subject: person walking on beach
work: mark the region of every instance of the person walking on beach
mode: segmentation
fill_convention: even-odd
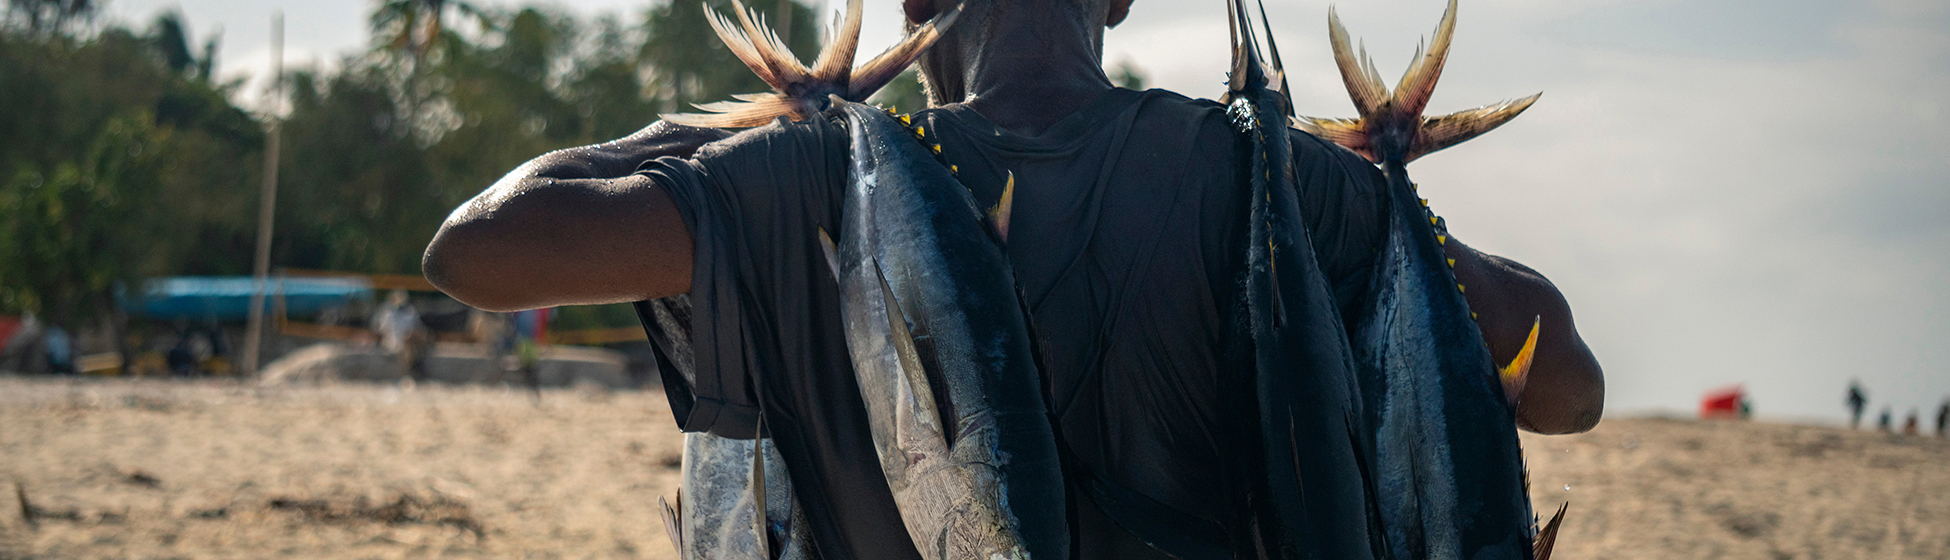
[[[1885,407],[1881,412],[1878,423],[1878,430],[1885,433],[1892,433],[1892,411],[1889,407]]]
[[[1866,397],[1858,381],[1853,379],[1849,385],[1846,399],[1851,415],[1851,429],[1859,429],[1859,424],[1866,406]]]
[[[1936,434],[1939,439],[1944,439],[1950,436],[1946,434],[1946,430],[1950,428],[1950,399],[1946,399],[1940,407],[1936,420]]]

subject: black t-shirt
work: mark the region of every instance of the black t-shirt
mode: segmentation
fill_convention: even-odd
[[[1239,172],[1242,144],[1218,104],[1165,92],[1116,89],[1034,138],[1010,133],[960,105],[923,111],[913,118],[981,204],[994,205],[1010,172],[1017,180],[1008,254],[1042,340],[1063,440],[1082,467],[1102,480],[1133,490],[1184,514],[1226,526],[1237,525],[1246,489],[1232,476],[1254,429],[1239,401],[1250,396],[1252,368],[1225,362],[1242,271],[1246,191]],[[697,244],[691,297],[697,376],[694,386],[667,388],[682,429],[751,438],[761,408],[825,558],[916,558],[878,468],[841,328],[837,289],[815,240],[817,227],[837,231],[849,145],[843,124],[817,117],[801,123],[780,121],[705,147],[691,159],[663,158],[642,166],[679,205]],[[1349,152],[1295,131],[1295,170],[1316,253],[1344,308],[1360,297],[1372,259],[1385,233],[1383,180],[1375,167]],[[1085,507],[1079,509],[1080,558],[1138,558],[1156,555]]]

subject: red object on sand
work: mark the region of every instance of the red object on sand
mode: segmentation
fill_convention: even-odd
[[[4,350],[6,346],[14,334],[20,329],[22,322],[18,317],[6,316],[0,315],[0,350]]]
[[[1702,399],[1700,413],[1701,419],[1737,419],[1743,417],[1741,404],[1745,399],[1744,387],[1738,385],[1708,391]]]

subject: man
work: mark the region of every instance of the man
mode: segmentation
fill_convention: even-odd
[[[1943,439],[1950,438],[1950,434],[1946,434],[1946,430],[1950,428],[1950,399],[1947,399],[1940,407],[1936,419],[1936,431],[1938,439]]]
[[[1017,184],[1007,252],[1046,349],[1048,394],[1063,445],[1096,478],[1135,491],[1186,518],[1224,528],[1237,556],[1250,556],[1249,492],[1232,473],[1252,451],[1251,368],[1237,364],[1232,339],[1247,201],[1240,187],[1241,143],[1217,104],[1162,92],[1115,89],[1101,69],[1102,33],[1125,17],[1131,0],[968,0],[958,21],[920,61],[934,109],[913,115],[917,128],[983,205],[995,204],[1010,173]],[[464,302],[491,309],[635,301],[688,293],[697,382],[669,388],[681,428],[752,438],[759,415],[785,460],[821,558],[919,558],[895,511],[871,447],[839,320],[837,293],[815,240],[817,229],[836,230],[847,155],[845,126],[818,115],[800,123],[781,121],[736,135],[659,123],[618,142],[551,153],[524,165],[454,213],[429,247],[424,267],[432,282]],[[1524,427],[1546,433],[1582,432],[1596,423],[1602,408],[1602,373],[1573,328],[1568,306],[1547,280],[1519,264],[1450,242],[1447,247],[1495,359],[1505,364],[1518,352],[1536,317],[1544,328],[1517,418]],[[1295,165],[1315,250],[1344,310],[1361,302],[1385,225],[1386,192],[1377,168],[1348,151],[1295,131]],[[1079,558],[1165,558],[1146,544],[1171,535],[1132,534],[1080,497],[1073,526]],[[911,27],[956,4],[955,0],[906,0],[902,8]]]
[[[1850,412],[1852,430],[1858,428],[1867,403],[1866,396],[1858,380],[1851,380],[1846,396],[1846,402]]]

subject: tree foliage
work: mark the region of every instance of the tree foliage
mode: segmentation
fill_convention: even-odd
[[[671,112],[767,88],[728,51],[705,23],[705,9],[729,10],[729,2],[659,1],[630,18],[577,18],[547,7],[499,9],[460,0],[382,0],[371,15],[371,50],[344,57],[332,72],[300,69],[283,76],[287,94],[273,262],[281,267],[417,274],[421,252],[447,213],[522,162],[547,151],[623,137]],[[217,37],[192,38],[184,13],[163,11],[143,30],[89,28],[99,3],[91,0],[9,0],[0,31],[0,142],[0,313],[27,311],[70,316],[98,311],[117,284],[163,275],[236,275],[250,272],[266,122],[237,105],[240,83],[215,80]],[[815,24],[828,18],[799,2],[786,2],[791,17],[780,17],[778,2],[755,2],[785,33],[793,50],[810,59],[823,39]],[[876,99],[909,112],[924,107],[920,86],[909,73]],[[590,310],[588,322],[627,322],[628,310]]]

